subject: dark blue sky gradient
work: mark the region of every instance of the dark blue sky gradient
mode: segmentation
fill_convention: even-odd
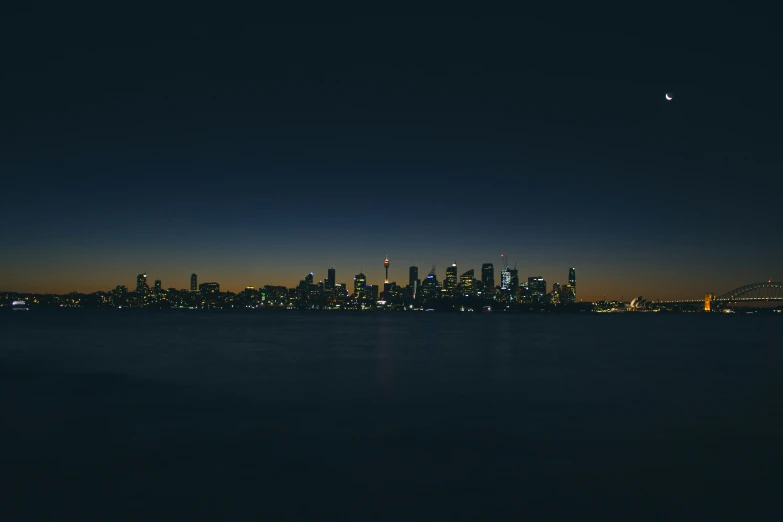
[[[176,17],[163,14],[153,20],[101,15],[41,18],[26,12],[11,13],[3,40],[14,52],[0,78],[6,91],[0,124],[0,163],[7,220],[0,230],[0,249],[5,252],[0,289],[27,291],[92,291],[132,283],[141,270],[167,287],[186,288],[192,271],[231,290],[266,284],[294,285],[310,270],[321,280],[331,264],[345,283],[363,268],[371,283],[382,284],[384,255],[390,254],[392,280],[407,282],[407,266],[417,264],[422,278],[434,263],[440,279],[455,258],[461,271],[499,260],[504,251],[518,264],[521,278],[541,274],[550,283],[566,281],[569,266],[577,267],[580,297],[692,297],[766,279],[783,279],[779,233],[781,83],[774,73],[774,35],[766,17],[747,18],[716,6],[714,12],[673,17],[627,12],[569,23],[553,17],[351,18],[255,23],[255,16]]]

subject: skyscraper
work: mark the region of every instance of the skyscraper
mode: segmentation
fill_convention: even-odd
[[[159,294],[160,293],[162,288],[162,284],[160,279],[158,279],[154,281],[154,292],[155,294]]]
[[[501,274],[501,289],[505,291],[509,291],[511,287],[511,273],[508,265],[507,254],[501,254],[501,259],[503,264],[503,268]]]
[[[354,276],[354,294],[357,296],[361,295],[366,285],[366,276],[362,273],[360,273]]]
[[[575,300],[576,294],[576,279],[575,268],[571,267],[569,271],[569,279],[568,284],[572,287],[573,295],[573,296]]]
[[[335,269],[333,268],[329,268],[328,271],[327,279],[325,282],[325,288],[328,290],[332,290],[334,289],[336,284]]]
[[[191,292],[196,292],[198,291],[197,280],[197,274],[193,273],[191,276],[190,289]]]
[[[509,290],[511,287],[511,271],[506,266],[501,273],[501,288],[504,290]]]
[[[451,293],[452,293],[456,290],[458,282],[457,266],[456,262],[449,267],[447,267],[446,273],[446,277],[444,281],[444,289]]]
[[[147,274],[146,273],[142,274],[138,274],[137,277],[136,292],[142,294],[146,294],[149,289],[146,281],[147,279]]]
[[[418,281],[418,267],[416,266],[410,266],[409,271],[409,284],[413,289],[414,283]]]
[[[494,274],[494,267],[492,263],[485,263],[482,265],[481,274],[483,287],[485,292],[490,292],[494,289],[495,285]]]
[[[463,295],[474,295],[474,269],[470,269],[464,273],[460,277],[460,293]]]
[[[509,270],[510,274],[510,288],[512,295],[516,295],[518,291],[519,287],[519,280],[518,271],[515,264],[515,268]]]
[[[433,266],[429,274],[422,283],[422,294],[426,300],[430,300],[437,299],[440,293],[440,285],[437,279],[435,272],[435,266]]]
[[[561,302],[566,304],[575,303],[575,289],[569,284],[568,284],[562,288],[561,293],[562,297],[561,298]]]
[[[388,274],[389,262],[388,255],[386,255],[386,258],[384,262],[385,272],[385,283],[387,284],[389,283]]]
[[[528,291],[532,302],[537,303],[542,302],[543,298],[547,293],[546,282],[540,275],[535,277],[528,277]]]

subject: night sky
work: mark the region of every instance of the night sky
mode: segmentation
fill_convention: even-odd
[[[349,282],[362,269],[372,284],[383,284],[383,257],[390,255],[390,279],[406,285],[409,264],[417,264],[422,279],[434,263],[439,280],[455,259],[461,272],[493,261],[498,282],[502,252],[518,266],[520,279],[541,275],[551,284],[567,282],[568,267],[576,266],[579,299],[697,297],[768,279],[781,280],[780,202],[783,105],[773,16],[761,12],[753,19],[716,5],[705,13],[626,11],[562,18],[556,15],[359,18],[275,18],[260,12],[214,14],[95,12],[12,12],[3,16],[0,122],[0,173],[3,190],[0,290],[53,292],[109,290],[119,283],[133,288],[136,274],[144,271],[167,287],[187,288],[191,272],[228,290],[271,284],[293,286],[309,272],[323,280],[330,265],[336,268],[338,282]]]

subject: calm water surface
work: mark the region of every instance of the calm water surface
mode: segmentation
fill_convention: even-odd
[[[783,319],[689,315],[596,315],[256,313],[251,314],[115,311],[0,313],[0,456],[4,520],[383,520],[778,520],[783,478]]]

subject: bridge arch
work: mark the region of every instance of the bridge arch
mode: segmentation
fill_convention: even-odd
[[[721,295],[715,297],[712,301],[749,301],[772,300],[783,300],[783,282],[776,282],[768,281],[766,282],[749,284],[735,289]]]

